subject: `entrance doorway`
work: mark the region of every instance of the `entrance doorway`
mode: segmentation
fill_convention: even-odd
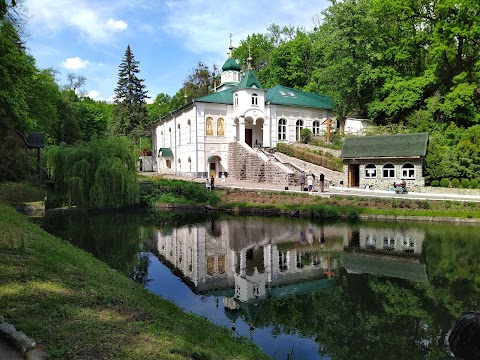
[[[348,182],[348,187],[358,187],[359,185],[359,164],[350,164],[348,173],[349,175],[348,179],[349,183]]]
[[[253,129],[245,129],[245,143],[251,147],[252,147]]]
[[[211,177],[212,175],[215,179],[216,175],[216,162],[214,161],[215,162],[210,162],[209,168],[210,166],[209,176]]]

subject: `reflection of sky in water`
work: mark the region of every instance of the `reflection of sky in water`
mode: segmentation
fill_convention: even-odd
[[[146,287],[152,292],[175,303],[186,310],[207,318],[219,325],[231,328],[231,322],[224,313],[223,298],[219,296],[217,308],[217,299],[213,296],[208,297],[194,294],[189,287],[173,274],[168,267],[162,264],[156,256],[150,255],[150,264],[148,272],[150,281]],[[328,359],[322,357],[319,353],[319,347],[312,338],[301,338],[296,335],[289,335],[283,334],[273,335],[270,328],[255,328],[253,335],[253,341],[274,359],[286,359],[293,349],[293,358],[300,359]],[[249,338],[251,337],[249,326],[242,318],[238,318],[235,323],[236,327],[236,334]]]

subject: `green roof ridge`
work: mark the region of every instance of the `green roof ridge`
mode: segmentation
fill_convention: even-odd
[[[263,88],[260,82],[256,76],[254,70],[250,69],[249,68],[242,78],[237,87],[240,88],[252,88],[254,87],[258,89],[263,89]]]
[[[390,157],[419,157],[426,156],[428,144],[428,133],[410,133],[406,134],[383,135],[367,136],[363,136],[346,138],[341,151],[340,158],[367,158]]]

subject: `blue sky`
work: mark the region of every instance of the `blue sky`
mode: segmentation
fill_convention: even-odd
[[[269,24],[301,26],[309,31],[313,26],[313,18],[328,6],[328,0],[243,0],[239,1],[223,0],[72,0],[25,0],[24,4],[27,11],[27,50],[36,59],[38,68],[55,68],[59,73],[57,78],[60,84],[66,84],[66,74],[71,73],[85,76],[87,80],[84,89],[90,97],[99,100],[111,100],[118,78],[118,67],[129,44],[139,65],[140,72],[152,101],[160,93],[174,95],[199,61],[211,66],[215,64],[221,66],[227,58],[230,32],[234,47],[252,33],[266,33]]]

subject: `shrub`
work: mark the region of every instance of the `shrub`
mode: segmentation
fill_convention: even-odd
[[[477,189],[479,186],[479,181],[476,179],[472,179],[470,182],[470,188],[473,189]]]
[[[455,178],[451,180],[450,184],[452,188],[459,188],[460,186],[460,180],[456,178]]]
[[[465,178],[462,178],[460,184],[461,188],[465,188],[463,189],[469,188],[470,184],[470,180]]]
[[[424,200],[421,200],[417,202],[419,209],[430,209],[430,203],[428,201]]]
[[[439,180],[434,180],[431,182],[431,186],[434,187],[438,187],[440,184]]]
[[[312,135],[312,131],[310,129],[306,128],[305,128],[300,131],[301,142],[305,144],[307,144],[310,140]]]
[[[446,178],[442,178],[440,181],[440,186],[443,187],[449,187],[450,185],[450,180]]]

